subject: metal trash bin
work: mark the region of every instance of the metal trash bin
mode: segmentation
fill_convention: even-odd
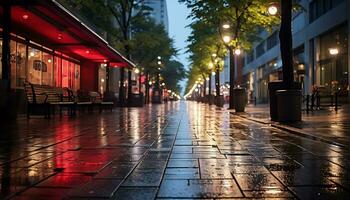
[[[245,111],[245,107],[247,102],[247,98],[246,89],[244,88],[234,88],[234,108],[236,112],[243,112]]]

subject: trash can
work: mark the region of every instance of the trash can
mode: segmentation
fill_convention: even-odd
[[[161,98],[160,91],[156,90],[154,92],[153,90],[152,99],[152,103],[157,104],[161,104],[162,102],[161,103]]]
[[[129,102],[130,107],[143,107],[144,103],[144,100],[143,93],[139,93],[141,94],[132,94],[130,99]]]
[[[246,102],[247,98],[246,89],[244,88],[234,88],[234,108],[236,112],[244,112],[245,110]]]
[[[218,95],[220,96],[215,96],[215,105],[218,107],[223,107],[224,103],[224,99],[223,95]]]
[[[290,90],[277,90],[276,94],[277,98],[277,109],[278,121],[281,122],[294,122],[301,121],[302,113],[301,105],[302,103],[302,94],[301,90],[298,90],[292,89]]]
[[[272,82],[269,82],[268,85],[269,98],[270,110],[270,116],[272,121],[278,121],[277,106],[277,98],[276,94],[277,90],[281,90],[284,89],[284,85],[282,81],[276,81]]]

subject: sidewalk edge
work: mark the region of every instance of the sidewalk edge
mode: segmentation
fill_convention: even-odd
[[[259,123],[272,126],[272,127],[277,128],[281,130],[286,131],[292,134],[296,135],[310,139],[319,141],[332,145],[338,146],[343,148],[347,148],[347,146],[343,144],[333,141],[326,139],[322,137],[316,136],[307,132],[302,130],[303,129],[292,127],[287,125],[281,124],[277,122],[266,122],[266,121],[255,118],[250,117],[240,114],[238,114],[230,112],[230,114],[249,120]]]

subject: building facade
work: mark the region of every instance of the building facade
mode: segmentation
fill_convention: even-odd
[[[117,93],[119,85],[117,79],[109,74],[111,70],[123,67],[133,67],[134,65],[113,48],[102,38],[85,25],[71,13],[60,4],[55,1],[41,1],[34,4],[30,4],[26,2],[8,6],[8,12],[11,14],[5,16],[5,8],[0,9],[0,57],[1,59],[8,55],[10,59],[9,65],[4,65],[0,62],[0,83],[6,81],[10,83],[11,90],[15,93],[18,100],[23,106],[25,102],[24,93],[24,83],[27,82],[34,84],[45,85],[57,88],[68,88],[77,92],[83,92],[96,91],[102,94],[107,92]],[[3,80],[3,71],[9,71],[8,76],[8,80]],[[9,51],[5,52],[3,50],[4,43],[9,43]],[[4,30],[8,30],[11,34],[7,40],[4,36]],[[0,93],[0,101],[4,97],[2,91]],[[5,17],[7,20],[7,26],[4,25]],[[69,27],[63,30],[62,27]]]
[[[299,4],[304,8],[294,14],[292,25],[293,36],[294,70],[295,80],[302,83],[302,91],[304,95],[310,93],[316,88],[326,94],[338,93],[342,101],[348,101],[349,97],[349,68],[350,56],[348,48],[349,44],[350,20],[350,1],[346,0],[299,0]],[[282,66],[278,33],[278,29],[270,33],[262,30],[260,33],[261,40],[255,43],[253,48],[250,52],[246,52],[244,56],[244,63],[242,68],[243,84],[248,89],[248,94],[252,97],[256,97],[258,102],[264,103],[268,101],[268,82],[282,79]]]
[[[154,20],[155,18],[156,23],[164,25],[165,30],[168,32],[169,32],[169,25],[168,16],[167,5],[166,0],[145,0],[144,2],[146,6],[147,6],[153,9],[152,10],[150,13],[150,18],[151,16]]]

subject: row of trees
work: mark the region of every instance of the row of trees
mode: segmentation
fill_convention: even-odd
[[[182,88],[177,84],[172,84],[178,82],[186,76],[184,66],[180,63],[174,60],[178,51],[175,49],[173,39],[170,38],[162,25],[155,22],[149,15],[151,8],[147,7],[142,0],[60,0],[60,2],[73,12],[90,23],[100,35],[106,38],[110,45],[119,50],[126,58],[131,60],[136,64],[140,71],[146,78],[146,91],[149,86],[148,82],[157,79],[159,73],[162,81],[175,92],[179,92]],[[126,88],[120,87],[119,96],[122,104],[125,100],[125,94]],[[124,83],[125,77],[125,68],[120,68],[120,81]],[[128,74],[128,81],[131,83],[131,72],[129,69]],[[128,85],[128,93],[131,94],[131,84]],[[161,66],[158,62],[161,57]]]
[[[268,7],[276,3],[276,0],[203,0],[199,1],[195,0],[178,0],[186,5],[191,11],[190,17],[194,22],[189,26],[193,29],[188,41],[188,50],[190,54],[191,66],[186,91],[190,90],[195,82],[200,78],[208,77],[211,71],[216,71],[216,95],[220,95],[220,86],[219,73],[223,68],[223,60],[228,54],[230,57],[230,99],[233,95],[233,90],[235,83],[234,77],[235,67],[234,52],[249,51],[253,43],[259,40],[258,33],[260,29],[271,30],[279,23],[279,17],[268,15]]]

